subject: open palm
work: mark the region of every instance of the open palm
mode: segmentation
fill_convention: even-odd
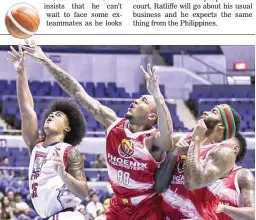
[[[37,62],[42,63],[48,58],[46,56],[39,45],[38,47],[34,41],[31,41],[25,40],[26,46],[24,45],[20,46],[27,52],[25,53],[29,55],[33,58],[37,61]]]
[[[24,52],[22,50],[20,45],[18,46],[19,50],[17,52],[12,46],[10,47],[11,51],[7,52],[12,56],[7,60],[10,61],[12,64],[13,62],[14,67],[16,71],[16,72],[20,72],[25,70],[25,56],[26,56]]]
[[[147,72],[141,65],[140,67],[144,73],[145,78],[148,92],[153,96],[156,97],[160,96],[161,94],[158,82],[158,76],[156,76],[154,67],[153,69],[149,63],[147,66]]]

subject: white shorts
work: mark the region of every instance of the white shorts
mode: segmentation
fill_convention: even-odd
[[[77,220],[85,220],[84,214],[83,216],[80,212],[76,211],[65,211],[67,212],[62,212],[58,213],[53,216],[52,216],[47,220],[74,220],[72,219]]]

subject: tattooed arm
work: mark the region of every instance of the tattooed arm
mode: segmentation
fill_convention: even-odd
[[[146,72],[142,66],[141,67],[141,68],[144,73],[148,91],[154,98],[156,106],[157,117],[158,121],[158,125],[160,132],[160,134],[156,136],[154,145],[159,147],[162,150],[167,151],[171,150],[173,146],[172,142],[173,128],[173,124],[171,116],[166,104],[163,96],[161,93],[158,82],[158,76],[156,76],[154,67],[152,69],[150,64],[148,64],[147,66],[147,70]]]
[[[73,194],[82,199],[84,199],[88,194],[88,187],[84,171],[84,161],[81,155],[77,149],[73,148],[69,151],[68,156],[68,164],[67,171],[61,172],[60,171],[60,175],[63,181],[72,194]]]
[[[221,212],[224,213],[229,216],[233,219],[254,220],[255,218],[255,179],[251,172],[250,171],[246,169],[242,169],[238,174],[238,184],[240,189],[241,195],[242,207],[234,207],[226,205],[220,204],[217,209],[217,212]]]
[[[185,165],[184,170],[184,184],[186,188],[192,190],[201,188],[207,186],[208,184],[221,178],[229,172],[233,168],[235,159],[235,155],[230,148],[223,147],[211,152],[204,161],[200,161],[200,147],[201,141],[199,138],[195,138],[193,144],[189,148]]]
[[[77,101],[98,121],[107,129],[117,118],[116,113],[108,107],[104,106],[98,101],[87,94],[83,87],[79,83],[79,82],[58,66],[51,61],[43,52],[40,47],[33,42],[29,42],[27,40],[28,46],[21,46],[25,49],[27,54],[28,54],[47,67],[47,68],[51,74],[64,91],[66,92]]]
[[[21,47],[19,45],[19,51],[16,51],[12,46],[11,48],[12,52],[9,52],[11,56],[12,57],[8,60],[13,63],[15,69],[17,74],[17,78],[16,82],[18,102],[21,118],[22,136],[26,145],[29,149],[31,151],[33,150],[34,146],[35,146],[39,136],[38,129],[38,121],[36,113],[34,110],[34,104],[32,95],[29,87],[25,66],[25,58],[26,56],[22,51]]]

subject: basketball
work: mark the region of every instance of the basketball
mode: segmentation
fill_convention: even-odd
[[[28,4],[24,3],[20,3],[13,6],[9,9],[6,15],[5,20],[6,27],[8,31],[13,37],[23,39],[31,37],[38,29],[40,22],[40,18],[38,13],[34,7]]]

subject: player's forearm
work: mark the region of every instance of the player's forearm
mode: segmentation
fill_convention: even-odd
[[[78,102],[84,108],[97,120],[106,128],[116,120],[116,116],[114,112],[110,109],[109,108],[104,106],[98,101],[89,95],[79,83],[76,79],[71,76],[66,72],[47,58],[45,58],[43,62],[51,74],[56,80],[57,82],[65,92],[66,92]]]
[[[24,71],[17,73],[17,78],[16,82],[17,92],[18,102],[21,115],[21,116],[28,115],[29,115],[32,110],[34,110],[34,104],[32,95],[30,90],[29,87],[27,76],[25,70]]]
[[[74,78],[61,68],[52,62],[49,58],[45,57],[43,64],[45,65],[51,74],[55,79],[62,89],[70,95],[71,97],[76,98],[78,98],[76,96],[81,93],[84,93],[84,102],[88,101],[88,105],[91,100],[89,99],[92,98],[88,95],[84,89],[75,78]]]
[[[235,207],[224,205],[222,211],[224,213],[229,216],[233,219],[240,220],[254,220],[255,218],[255,209],[252,207]]]
[[[83,199],[88,195],[88,186],[86,180],[84,181],[78,180],[73,177],[73,176],[66,172],[63,172],[65,173],[61,175],[61,177],[66,186],[70,191],[71,193],[80,198]]]
[[[158,118],[158,126],[160,131],[160,135],[161,141],[165,150],[167,151],[171,149],[172,149],[172,140],[173,128],[173,124],[171,116],[166,104],[163,96],[162,95],[158,97],[153,98],[155,99],[157,112]]]
[[[155,175],[155,181],[154,188],[155,192],[159,194],[162,193],[167,190],[170,185],[172,178],[173,174],[173,170],[175,166],[177,158],[178,157],[177,154],[173,154],[172,152],[168,152],[165,160],[161,163],[160,167],[157,171]]]
[[[202,177],[203,179],[203,167],[201,163],[200,162],[200,157],[199,159],[200,153],[200,144],[201,142],[199,138],[196,138],[189,148],[188,151],[186,161],[184,168],[184,184],[187,189],[194,189],[199,188],[200,180]]]

